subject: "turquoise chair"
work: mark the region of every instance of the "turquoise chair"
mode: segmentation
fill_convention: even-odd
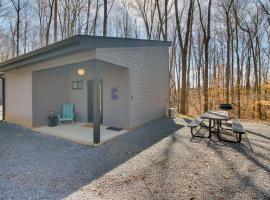
[[[74,110],[74,104],[63,104],[62,114],[61,115],[59,114],[57,115],[58,119],[59,125],[61,125],[61,122],[70,121],[72,121],[72,125],[74,121],[74,115],[75,117]]]

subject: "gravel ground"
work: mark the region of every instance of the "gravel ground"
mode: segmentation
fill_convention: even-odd
[[[93,148],[50,136],[38,134],[22,127],[5,123],[0,123],[0,199],[130,199],[246,199],[270,199],[270,125],[259,123],[245,123],[244,125],[247,130],[247,138],[245,135],[241,144],[233,144],[218,142],[217,138],[207,139],[191,139],[189,130],[184,119],[178,118],[174,120],[166,119],[156,120],[98,147]]]

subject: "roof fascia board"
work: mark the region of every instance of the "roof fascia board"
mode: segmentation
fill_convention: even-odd
[[[27,65],[33,64],[49,59],[56,58],[60,56],[80,51],[95,49],[100,48],[121,48],[144,47],[154,47],[163,46],[167,47],[171,46],[171,42],[158,41],[146,40],[130,39],[118,38],[106,37],[94,36],[79,35],[72,37],[48,46],[28,53],[12,59],[2,63],[0,63],[0,71],[4,72],[11,69],[23,67]]]
[[[20,68],[28,65],[32,65],[45,60],[58,58],[59,57],[63,55],[66,55],[80,51],[79,42],[78,44],[74,44],[69,46],[70,47],[63,46],[65,47],[58,48],[54,50],[49,52],[45,52],[41,54],[37,55],[33,57],[26,58],[13,63],[9,63],[1,67],[0,66],[0,70],[4,72],[15,68]]]
[[[84,48],[88,49],[89,47],[90,49],[97,48],[116,48],[127,47],[125,48],[132,47],[150,47],[167,46],[171,46],[171,42],[156,41],[146,40],[126,39],[117,39],[102,37],[104,38],[96,37],[89,38],[87,37],[81,37],[80,42],[81,40],[81,47]]]

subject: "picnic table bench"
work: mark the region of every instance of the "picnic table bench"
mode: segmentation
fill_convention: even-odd
[[[191,135],[194,137],[206,138],[204,136],[197,135],[201,128],[205,127],[209,129],[209,134],[207,138],[211,138],[213,132],[217,133],[218,139],[221,141],[229,142],[240,143],[242,138],[242,134],[246,134],[244,128],[239,119],[234,119],[232,122],[232,127],[230,130],[234,133],[236,133],[237,139],[237,141],[228,140],[221,137],[221,133],[220,129],[221,129],[225,130],[221,127],[221,122],[225,120],[225,121],[229,119],[228,117],[228,113],[227,112],[219,111],[208,111],[205,113],[200,117],[195,118],[192,122],[187,125],[191,128]],[[203,122],[203,120],[209,120],[209,126],[206,126]],[[198,127],[200,128],[196,131],[196,133],[193,133],[193,130]],[[212,120],[214,123],[213,127],[212,125]],[[212,128],[216,128],[213,131]]]
[[[245,134],[245,130],[239,119],[234,119],[232,122],[232,129],[234,133],[238,134],[238,140],[235,142],[240,143],[242,138],[242,134]]]
[[[188,124],[188,127],[192,128],[191,129],[191,134],[193,137],[197,137],[204,138],[204,136],[196,135],[197,132],[198,133],[200,130],[201,128],[206,127],[208,127],[203,123],[203,119],[199,117],[195,118],[192,122]],[[194,134],[193,131],[195,128],[199,127],[200,127]],[[209,136],[211,135],[207,136],[207,139]]]

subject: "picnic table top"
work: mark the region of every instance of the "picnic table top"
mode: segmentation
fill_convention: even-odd
[[[205,119],[221,120],[227,120],[229,119],[228,112],[226,111],[217,111],[209,110],[200,116],[202,117],[200,118]]]

